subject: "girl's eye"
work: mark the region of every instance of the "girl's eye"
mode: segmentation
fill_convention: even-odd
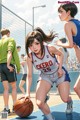
[[[28,46],[31,47],[32,47],[32,43],[31,45]]]
[[[37,46],[39,43],[36,43]]]
[[[63,11],[60,11],[61,14]]]
[[[59,9],[59,13],[62,13],[64,11],[60,10]]]

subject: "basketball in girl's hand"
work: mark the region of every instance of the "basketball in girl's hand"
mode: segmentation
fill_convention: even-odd
[[[31,100],[28,98],[22,97],[18,99],[17,98],[16,102],[13,107],[14,112],[19,116],[23,118],[24,118],[30,115],[33,111],[33,104]]]

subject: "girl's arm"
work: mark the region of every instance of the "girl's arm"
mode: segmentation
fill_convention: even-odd
[[[29,57],[31,58],[27,57],[27,82],[26,83],[27,89],[26,93],[27,91],[27,97],[30,97],[30,90],[32,82],[32,62],[31,57]]]
[[[73,41],[73,33],[72,32],[73,26],[72,22],[67,22],[69,23],[66,23],[64,27],[65,33],[67,37],[68,41],[66,44],[67,45],[63,45],[67,48],[73,48],[73,44],[74,46]]]
[[[50,54],[54,54],[57,55],[57,59],[59,64],[59,69],[62,69],[63,59],[64,58],[63,53],[59,50],[52,46],[49,47]]]
[[[56,41],[56,45],[61,46],[65,48],[73,48],[73,43],[72,30],[73,26],[71,22],[67,22],[69,23],[66,23],[64,27],[65,33],[67,37],[68,41],[66,43],[62,43],[60,40]]]
[[[58,77],[62,77],[63,73],[62,67],[63,61],[63,56],[62,52],[61,52],[54,47],[53,46],[49,48],[50,54],[54,54],[58,56],[57,59],[59,64],[58,73]]]

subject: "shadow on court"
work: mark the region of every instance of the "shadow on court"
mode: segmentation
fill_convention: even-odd
[[[63,112],[59,112],[55,111],[57,112],[52,112],[52,114],[55,118],[55,120],[80,120],[80,118],[79,113],[74,112],[71,114],[67,115]],[[47,120],[45,117],[41,120]]]
[[[73,114],[67,115],[63,112],[52,112],[52,114],[55,118],[55,120],[80,120],[80,118],[79,113],[73,112]],[[36,116],[36,113],[35,115],[31,115],[31,116],[25,118],[21,118],[17,117],[10,120],[48,120],[42,115],[38,116],[39,112]]]
[[[53,106],[50,108],[53,116],[55,117],[55,120],[80,120],[80,101],[79,100],[75,100],[74,102],[73,100],[73,113],[71,114],[66,114],[65,112],[66,104],[65,103],[54,106]],[[42,112],[40,110],[36,112],[33,112],[29,117],[23,118],[18,117],[10,119],[11,120],[47,120],[44,116]]]

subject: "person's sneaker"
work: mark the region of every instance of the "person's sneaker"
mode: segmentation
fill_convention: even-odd
[[[12,109],[12,113],[15,113],[14,109]]]
[[[48,94],[45,99],[45,103],[49,100],[50,96]]]
[[[10,112],[10,109],[6,110],[6,108],[3,108],[5,109],[1,112],[7,112],[9,116]]]
[[[15,113],[14,109],[14,105],[12,108],[12,113]]]
[[[71,101],[67,103],[66,114],[71,114],[73,110],[73,101],[71,99]]]
[[[53,120],[55,120],[55,117],[53,117]]]

